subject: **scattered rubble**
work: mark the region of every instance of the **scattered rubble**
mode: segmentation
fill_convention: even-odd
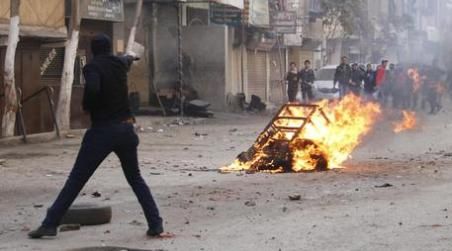
[[[376,185],[375,188],[386,188],[393,187],[393,185],[389,183],[387,183],[380,185]]]
[[[102,196],[101,193],[100,193],[97,191],[94,192],[90,195],[95,198],[98,198]]]
[[[135,226],[142,226],[143,224],[143,223],[136,220],[134,220],[129,223],[129,224]]]
[[[252,201],[247,201],[243,204],[246,206],[251,207],[255,207],[256,206],[256,202]]]
[[[290,195],[288,196],[290,201],[297,201],[301,200],[301,195]]]
[[[59,227],[59,231],[62,232],[73,231],[77,231],[81,229],[81,225],[79,224],[65,224],[67,225],[63,225]]]

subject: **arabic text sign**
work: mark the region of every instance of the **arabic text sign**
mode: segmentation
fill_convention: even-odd
[[[123,0],[81,0],[81,17],[86,19],[90,19],[110,21],[120,22],[124,20],[124,15]]]
[[[297,17],[296,12],[284,11],[273,11],[271,15],[271,27],[272,25],[274,31],[278,33],[289,34],[295,34],[296,32],[296,25]]]
[[[219,24],[224,24],[232,26],[239,26],[241,25],[242,15],[242,11],[239,9],[229,6],[221,4],[215,3],[211,3],[210,6],[210,19],[212,23]]]

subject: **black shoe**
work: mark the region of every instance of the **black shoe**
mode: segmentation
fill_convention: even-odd
[[[147,235],[151,237],[156,237],[163,233],[164,231],[163,226],[160,226],[156,228],[149,228],[147,232]]]
[[[28,233],[28,236],[33,239],[38,239],[44,237],[53,237],[57,235],[57,229],[56,227],[52,227],[40,226],[39,228],[35,230]]]

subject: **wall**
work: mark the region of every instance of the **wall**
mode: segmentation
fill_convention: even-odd
[[[155,84],[160,88],[171,88],[176,84],[178,79],[177,70],[177,9],[172,5],[158,4],[157,18],[158,22],[155,41],[155,46],[156,50],[153,51],[155,59]]]
[[[227,28],[222,26],[192,26],[190,27],[184,27],[183,34],[183,51],[191,59],[191,69],[185,69],[191,72],[191,81],[194,88],[199,94],[201,99],[205,100],[212,104],[212,109],[217,110],[225,110],[226,68],[226,41],[228,41],[228,35]]]
[[[227,72],[226,77],[226,93],[230,93],[235,95],[235,94],[243,92],[242,69],[242,46],[234,46],[235,29],[231,27],[227,27],[228,31],[228,41],[226,44],[227,53],[226,51],[227,56],[226,67]]]
[[[40,46],[39,42],[24,38],[19,44],[16,52],[15,63],[15,75],[16,87],[21,89],[23,98],[26,98],[32,95],[42,87],[40,84],[40,68],[39,70],[40,63],[39,46]],[[43,95],[41,95],[29,100],[27,103],[23,104],[23,113],[25,125],[28,133],[37,133],[43,131],[42,116],[41,106],[43,105],[45,100]],[[0,47],[0,69],[3,69],[4,65],[4,56],[6,51],[6,47]],[[1,93],[3,93],[3,77],[0,73],[0,85]]]

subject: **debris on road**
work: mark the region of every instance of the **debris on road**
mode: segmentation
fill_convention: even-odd
[[[68,139],[74,139],[75,137],[75,135],[73,134],[67,134],[64,136]]]
[[[132,221],[128,224],[135,226],[141,226],[144,224],[136,220],[134,220]]]
[[[77,231],[81,229],[81,225],[79,224],[68,224],[60,226],[59,230],[60,232]]]
[[[380,185],[376,185],[375,188],[386,188],[393,187],[393,185],[389,183],[387,183]]]
[[[96,191],[90,195],[92,195],[93,196],[91,197],[98,198],[102,196],[101,193],[100,193],[97,191]]]
[[[288,196],[290,201],[297,201],[301,200],[301,195],[290,195]]]
[[[251,207],[255,207],[256,206],[256,202],[252,201],[247,201],[243,204],[245,204],[245,206]]]

